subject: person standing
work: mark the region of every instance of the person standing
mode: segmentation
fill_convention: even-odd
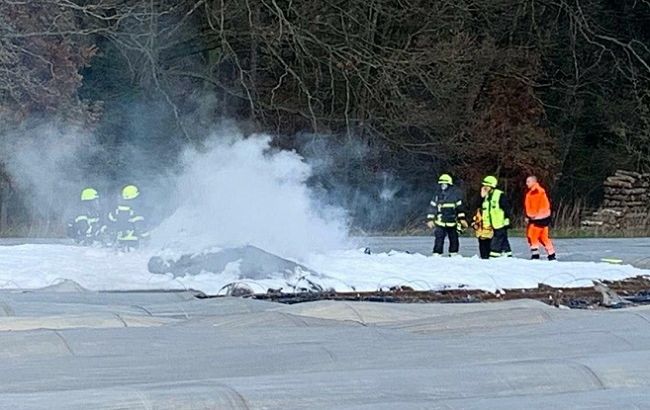
[[[142,241],[149,238],[149,233],[146,228],[145,219],[135,208],[134,204],[136,199],[140,196],[140,192],[137,186],[131,184],[126,186],[122,189],[120,202],[116,208],[108,214],[108,219],[112,224],[112,230],[116,235],[116,244],[120,250],[129,251],[138,248]]]
[[[510,208],[503,190],[497,189],[498,179],[493,176],[486,176],[482,182],[482,186],[486,189],[487,193],[482,204],[481,214],[484,227],[493,229],[493,236],[491,240],[490,258],[505,256],[512,257],[512,252],[508,237],[508,230],[510,226]]]
[[[76,243],[88,246],[93,245],[98,239],[105,228],[102,224],[101,215],[100,199],[98,191],[90,186],[81,191],[78,214],[72,222],[68,224],[68,235],[73,238]]]
[[[466,229],[468,226],[463,208],[462,194],[453,184],[453,180],[451,176],[447,174],[443,174],[439,177],[438,184],[440,189],[434,196],[430,203],[430,211],[427,217],[427,224],[430,229],[434,229],[434,242],[433,255],[443,255],[444,240],[447,236],[449,239],[449,256],[457,256],[459,252],[459,234],[458,230],[459,226]]]
[[[479,208],[473,217],[472,222],[472,227],[478,240],[479,246],[479,254],[481,259],[490,259],[491,243],[494,233],[492,227],[485,227],[483,221],[481,208]],[[488,194],[488,188],[484,186],[481,189],[481,202],[485,199]]]
[[[526,233],[531,252],[531,259],[540,259],[540,254],[539,249],[540,245],[544,247],[547,253],[548,260],[556,260],[555,250],[552,242],[549,236],[549,226],[551,222],[551,205],[545,190],[539,183],[536,176],[529,176],[526,180],[527,191],[524,202],[525,210],[525,220],[527,224],[527,229]]]

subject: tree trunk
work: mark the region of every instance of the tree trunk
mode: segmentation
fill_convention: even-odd
[[[8,225],[8,205],[9,195],[9,188],[3,183],[0,189],[0,233],[6,232]]]

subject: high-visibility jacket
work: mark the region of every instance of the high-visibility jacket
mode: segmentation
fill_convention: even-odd
[[[482,218],[484,227],[490,227],[494,229],[500,229],[510,225],[509,214],[509,206],[506,198],[504,192],[498,189],[493,189],[485,198],[482,204]]]
[[[477,209],[476,213],[473,217],[471,225],[475,232],[475,236],[480,239],[491,239],[494,234],[493,228],[484,226],[481,209]]]
[[[450,185],[450,187],[435,194],[430,203],[430,209],[426,219],[434,222],[436,226],[445,227],[456,227],[460,220],[465,220],[466,216],[463,207],[463,202],[461,192],[455,187]]]
[[[137,214],[131,206],[127,204],[121,204],[113,211],[108,214],[108,218],[113,224],[113,229],[116,233],[116,239],[120,242],[134,242],[149,236],[149,234],[145,228],[145,220],[143,216]]]
[[[82,201],[78,214],[70,225],[71,229],[71,233],[74,238],[80,240],[83,238],[91,239],[91,240],[100,234],[102,226],[101,222],[99,204],[95,201]]]
[[[100,220],[99,215],[79,215],[74,219],[74,224],[77,228],[79,235],[84,235],[87,237],[92,237],[97,230],[96,226],[97,226]]]
[[[537,183],[527,191],[525,198],[525,214],[533,224],[541,226],[548,226],[551,218],[551,205],[545,190]]]

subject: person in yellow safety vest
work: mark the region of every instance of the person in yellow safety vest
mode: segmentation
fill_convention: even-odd
[[[481,214],[484,228],[491,228],[493,231],[493,236],[491,241],[490,258],[504,256],[512,257],[512,252],[508,237],[508,230],[510,226],[510,209],[505,195],[503,191],[497,189],[498,181],[496,177],[492,176],[486,176],[482,182],[482,186],[486,187],[487,193],[482,204]]]
[[[101,212],[99,200],[99,195],[97,190],[91,187],[87,187],[81,191],[80,199],[81,201],[79,213],[75,218],[72,223],[68,224],[68,235],[74,239],[76,243],[84,245],[91,245],[97,240],[105,227],[101,222]]]
[[[457,256],[459,251],[459,229],[464,229],[468,227],[463,206],[462,194],[453,184],[453,180],[451,176],[447,174],[443,174],[439,177],[438,184],[440,188],[430,202],[430,210],[427,216],[427,225],[430,229],[434,229],[434,239],[433,255],[443,255],[443,250],[445,237],[449,237],[449,252],[450,256]]]
[[[115,237],[118,247],[125,250],[130,250],[139,247],[141,241],[149,237],[149,233],[145,227],[145,220],[143,216],[138,214],[133,208],[133,204],[135,200],[140,194],[139,189],[134,185],[127,185],[122,189],[121,196],[121,200],[117,208],[108,214],[108,220],[113,223],[112,229],[115,233]]]

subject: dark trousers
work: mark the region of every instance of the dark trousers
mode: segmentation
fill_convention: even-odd
[[[449,254],[458,253],[459,249],[459,243],[458,232],[455,226],[453,227],[443,227],[437,226],[434,231],[434,243],[433,254],[442,254],[445,237],[448,236],[449,238]]]
[[[139,248],[139,240],[119,240],[118,238],[117,244],[117,248],[121,251],[125,252],[129,252],[135,250]]]
[[[491,250],[491,244],[492,240],[487,238],[478,238],[479,246],[479,250],[480,258],[483,259],[489,259],[490,254]]]
[[[502,228],[494,230],[494,235],[491,241],[491,248],[490,257],[508,256],[512,256],[512,252],[508,238],[507,228]]]

